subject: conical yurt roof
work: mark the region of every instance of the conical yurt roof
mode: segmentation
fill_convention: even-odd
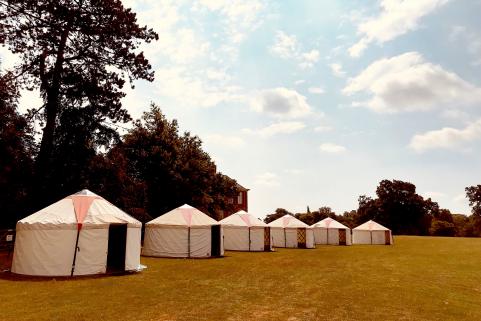
[[[253,227],[266,227],[267,225],[259,219],[253,215],[242,210],[235,213],[221,220],[220,223],[224,225],[234,226]]]
[[[107,225],[111,223],[126,223],[130,226],[141,227],[141,223],[100,196],[88,190],[84,190],[64,198],[42,209],[31,215],[24,218],[17,223],[17,229],[57,229],[69,226],[77,226],[78,229],[83,226],[98,225]]]
[[[217,225],[220,223],[215,220],[199,210],[187,204],[182,205],[184,206],[179,207],[168,212],[146,223],[147,226],[206,226]]]
[[[389,231],[389,229],[376,222],[372,220],[370,220],[360,225],[353,229],[354,230],[359,230],[378,231]]]
[[[349,229],[348,227],[335,220],[331,218],[328,217],[312,225],[311,227],[323,228],[340,229]]]
[[[308,225],[294,217],[294,216],[287,214],[275,220],[267,224],[271,227],[292,228],[302,228],[309,227]]]

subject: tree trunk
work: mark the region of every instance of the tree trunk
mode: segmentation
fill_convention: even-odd
[[[42,79],[42,83],[46,83],[46,95],[47,101],[45,107],[46,117],[46,121],[43,133],[39,152],[36,163],[36,175],[40,182],[43,182],[48,176],[48,171],[52,155],[57,116],[59,111],[59,104],[61,80],[64,60],[65,49],[70,27],[68,25],[62,34],[58,48],[51,83],[49,84],[47,79]]]

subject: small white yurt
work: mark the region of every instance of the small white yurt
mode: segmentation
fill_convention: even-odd
[[[223,238],[223,230],[220,223],[192,206],[186,204],[158,217],[145,225],[144,245],[141,254],[145,256],[164,257],[197,258],[216,257],[224,256]]]
[[[371,220],[353,229],[352,234],[353,244],[374,244],[389,245],[393,244],[393,242],[391,230]]]
[[[41,276],[70,276],[100,274],[108,272],[135,271],[140,269],[141,223],[107,201],[101,197],[87,190],[82,190],[55,203],[19,221],[16,226],[16,239],[14,247],[14,253],[11,272],[19,274]]]
[[[288,214],[273,221],[268,224],[271,228],[271,233],[274,247],[299,248],[315,248],[313,230],[307,224]]]
[[[270,231],[270,227],[259,219],[252,215],[244,211],[240,211],[227,217],[220,221],[223,227],[224,235],[224,246],[225,250],[244,251],[272,251],[272,245]]]
[[[328,217],[316,223],[311,226],[314,230],[314,234],[315,244],[343,245],[351,245],[351,230],[346,226],[333,219]]]

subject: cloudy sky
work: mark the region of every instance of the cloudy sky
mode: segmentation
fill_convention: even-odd
[[[168,117],[178,119],[182,129],[199,135],[221,171],[251,190],[249,194],[249,210],[260,218],[280,207],[296,212],[330,205],[336,212],[357,208],[357,197],[362,194],[373,195],[381,179],[400,179],[416,184],[419,194],[431,197],[442,206],[459,213],[470,213],[463,188],[481,183],[481,22],[481,0],[355,0],[351,1],[287,0],[124,0],[125,5],[137,12],[140,23],[153,27],[159,34],[159,41],[144,48],[155,69],[157,79],[152,83],[137,81],[135,91],[129,91],[124,103],[134,117],[140,116],[152,100],[160,105]],[[23,96],[23,102],[34,100],[35,93]],[[9,62],[8,55],[3,50],[4,62]]]

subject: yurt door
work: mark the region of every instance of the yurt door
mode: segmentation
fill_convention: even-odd
[[[264,227],[264,251],[269,251],[271,250],[271,246],[270,242],[271,238],[270,233],[270,227]]]
[[[389,245],[392,243],[390,242],[391,238],[390,231],[385,231],[385,245]]]
[[[297,234],[298,248],[306,248],[306,228],[297,228]]]
[[[127,224],[110,224],[109,229],[108,249],[107,262],[107,272],[114,272],[125,271],[126,246],[127,234]]]
[[[339,232],[339,245],[346,245],[346,230],[344,229],[340,229],[338,230]]]
[[[221,226],[219,225],[214,225],[212,226],[211,227],[211,256],[216,257],[221,255]]]

